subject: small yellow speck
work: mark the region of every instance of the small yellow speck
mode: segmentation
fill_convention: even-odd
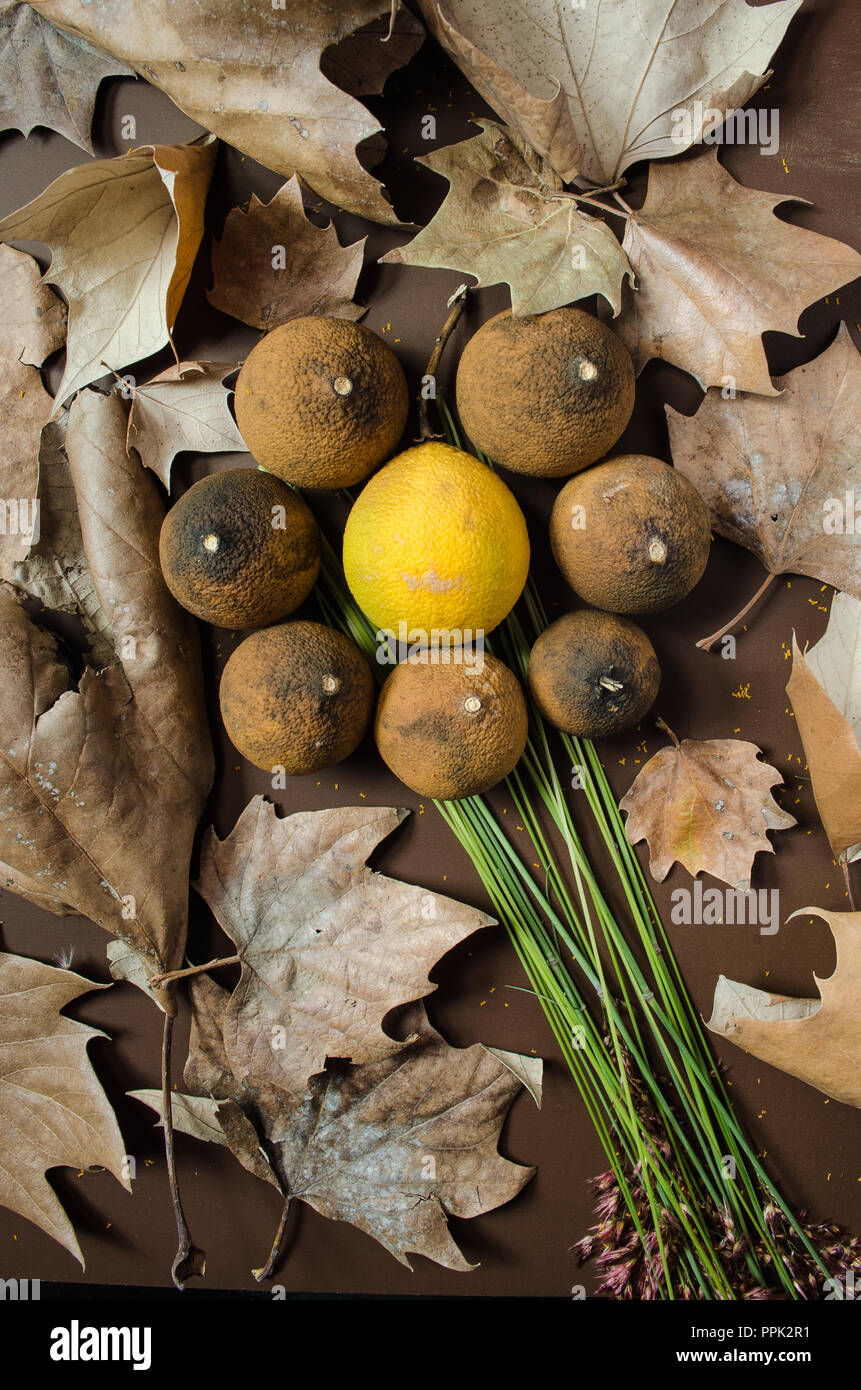
[[[782,164],[785,172],[789,175],[789,167],[786,161],[785,156],[782,159]]]
[[[366,795],[363,791],[359,793],[361,799],[366,799]]]
[[[333,786],[334,790],[339,790],[339,785],[338,783],[334,783]]]
[[[481,1002],[480,1000],[480,1007],[484,1007],[486,1003],[486,1000],[482,1000]]]

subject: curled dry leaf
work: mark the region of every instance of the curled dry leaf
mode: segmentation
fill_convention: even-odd
[[[477,121],[482,134],[455,145],[446,147],[418,160],[450,181],[450,190],[435,217],[411,242],[384,255],[381,261],[453,269],[473,275],[479,284],[509,283],[514,314],[537,314],[594,294],[602,294],[616,315],[620,310],[622,281],[632,272],[615,236],[604,222],[583,212],[571,197],[560,190],[560,182],[527,145],[518,145],[512,132],[492,121]]]
[[[133,69],[98,49],[81,37],[61,31],[41,17],[31,5],[20,0],[0,0],[0,130],[17,129],[27,136],[35,126],[49,127],[92,154],[91,128],[96,97],[101,81],[110,76],[135,76]]]
[[[213,288],[206,293],[210,303],[216,308],[252,326],[268,331],[296,316],[316,314],[358,319],[366,311],[352,299],[361,269],[366,238],[342,248],[333,224],[319,229],[305,217],[300,184],[295,177],[283,185],[267,205],[253,194],[247,214],[236,208],[228,214],[221,239],[212,250]]]
[[[210,362],[184,362],[173,366],[151,380],[135,388],[128,417],[127,446],[137,452],[145,466],[154,471],[169,492],[172,465],[177,453],[187,451],[210,454],[220,452],[248,452],[227,404],[230,393],[223,380],[237,369],[237,364]]]
[[[657,882],[664,879],[675,861],[681,863],[694,878],[703,870],[735,889],[748,889],[755,854],[774,851],[767,833],[796,825],[795,818],[781,809],[771,796],[771,788],[783,782],[780,772],[759,760],[762,751],[752,743],[731,739],[699,741],[674,739],[673,747],[661,750],[645,764],[619,806],[627,814],[626,835],[632,846],[646,838],[650,852],[650,870]]]
[[[86,0],[37,0],[34,7],[41,15],[121,59],[170,97],[190,118],[268,168],[289,177],[296,173],[322,197],[377,222],[396,223],[398,219],[382,196],[380,184],[367,173],[356,156],[356,145],[376,135],[381,127],[364,105],[332,84],[320,68],[322,53],[390,9],[388,0],[319,0],[311,7],[303,0],[287,0],[284,7],[237,0],[221,0],[216,11],[176,4],[174,0],[101,0],[97,6]],[[382,33],[365,38],[364,61],[374,44],[373,90],[420,45],[423,33],[415,19],[401,17],[398,44],[386,45]]]
[[[651,166],[646,201],[627,221],[623,245],[639,285],[617,326],[639,371],[650,358],[661,358],[692,374],[703,388],[728,385],[736,391],[776,396],[762,342],[763,332],[778,331],[796,336],[799,316],[805,307],[861,274],[861,255],[841,242],[783,222],[774,216],[774,208],[788,201],[804,202],[785,193],[776,195],[743,187],[722,168],[715,149],[675,164]]]
[[[826,635],[812,648],[802,655],[793,633],[793,667],[786,689],[794,712],[805,755],[817,808],[835,857],[843,864],[861,858],[861,647],[861,601],[840,593],[834,595]]]
[[[606,186],[616,181],[636,160],[674,157],[701,137],[709,109],[741,107],[763,83],[769,62],[801,0],[751,7],[742,0],[636,0],[603,0],[597,4],[561,4],[554,0],[521,0],[516,6],[501,0],[419,0],[428,27],[483,96],[537,150],[547,155],[562,179],[570,181],[578,171],[592,183]]]
[[[209,136],[201,142],[174,146],[143,146],[120,157],[83,164],[64,172],[33,201],[0,221],[0,240],[28,239],[43,242],[52,249],[52,261],[45,277],[62,291],[69,303],[67,361],[56,399],[58,407],[87,384],[158,352],[169,340],[202,236],[204,207],[217,143]]]
[[[86,1049],[91,1038],[106,1036],[98,1030],[62,1016],[61,1010],[84,993],[105,988],[72,972],[4,952],[0,954],[0,1203],[38,1226],[67,1249],[84,1266],[84,1261],[72,1224],[45,1176],[47,1171],[60,1165],[77,1168],[106,1167],[128,1191],[132,1191],[125,1169],[125,1148],[114,1113],[89,1062]]]
[[[158,561],[158,536],[164,510],[155,484],[125,452],[126,415],[119,398],[84,391],[71,406],[66,442],[69,470],[76,497],[84,555],[115,654],[114,663],[98,673],[87,666],[76,688],[51,636],[34,625],[10,589],[0,590],[0,723],[0,858],[5,885],[52,910],[80,912],[139,952],[150,975],[180,965],[185,943],[189,859],[195,830],[212,777],[212,757],[204,715],[196,629],[165,589]]]
[[[389,808],[358,807],[297,813],[280,820],[273,805],[256,796],[246,807],[228,838],[220,842],[211,828],[203,839],[198,889],[237,948],[242,971],[225,1016],[224,1037],[231,1070],[238,1078],[270,1083],[293,1095],[301,1094],[310,1075],[322,1071],[328,1056],[358,1062],[377,1061],[404,1046],[382,1030],[383,1017],[393,1008],[433,991],[427,972],[446,951],[491,920],[478,911],[426,890],[388,878],[365,867],[365,860],[406,814]]]
[[[471,1219],[515,1198],[535,1170],[503,1159],[497,1148],[504,1119],[525,1074],[540,1087],[540,1061],[508,1054],[502,1059],[484,1046],[452,1049],[431,1026],[420,1003],[403,1012],[399,1027],[409,1038],[396,1054],[359,1066],[329,1062],[325,1075],[313,1077],[306,1095],[292,1102],[278,1087],[245,1085],[233,1098],[171,1096],[175,1128],[228,1145],[243,1165],[293,1199],[304,1201],[331,1219],[348,1221],[376,1239],[401,1263],[409,1267],[408,1253],[419,1253],[452,1270],[471,1270],[448,1230],[447,1214]],[[215,985],[207,1009],[216,1016],[227,1014],[227,993]],[[162,1114],[161,1092],[141,1091],[131,1093]],[[277,1257],[277,1242],[265,1272],[270,1273]],[[218,1127],[221,1137],[201,1133]]]
[[[697,488],[708,505],[714,531],[753,552],[771,576],[793,572],[816,578],[861,598],[861,533],[840,520],[847,492],[861,497],[861,359],[843,324],[835,340],[826,351],[777,382],[783,393],[774,401],[751,395],[723,401],[720,390],[709,391],[695,415],[688,417],[666,407],[673,463]],[[840,515],[835,525],[829,524],[836,508]]]
[[[826,979],[813,978],[821,996],[817,999],[792,999],[747,987],[721,977],[716,988],[713,1015],[708,1026],[754,1056],[812,1085],[834,1100],[861,1107],[861,1033],[857,1024],[861,1005],[861,913],[837,913],[807,906],[792,915],[816,914],[828,923],[834,937],[838,957],[833,975]]]

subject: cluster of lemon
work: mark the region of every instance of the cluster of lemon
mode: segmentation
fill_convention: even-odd
[[[411,657],[394,666],[376,703],[375,736],[383,760],[408,786],[425,796],[462,797],[486,790],[513,768],[526,746],[527,709],[520,683],[503,663],[482,651],[481,660],[457,643],[480,643],[510,612],[525,585],[531,555],[526,520],[514,495],[499,475],[473,456],[436,440],[391,457],[407,423],[408,391],[402,368],[386,343],[363,326],[333,317],[296,318],[260,340],[239,373],[235,401],[237,424],[260,469],[226,469],[195,483],[167,515],[161,537],[161,562],[167,584],[180,603],[205,622],[254,631],[234,650],[223,671],[219,697],[225,726],[236,747],[258,767],[305,774],[340,761],[356,748],[374,717],[375,685],[368,661],[348,638],[319,622],[283,621],[307,599],[320,571],[320,537],[314,517],[296,489],[364,486],[349,515],[344,536],[344,572],[355,600],[381,635],[406,634]],[[582,737],[602,736],[636,724],[656,697],[661,672],[651,644],[640,628],[620,615],[662,609],[686,594],[702,575],[710,545],[707,510],[691,484],[659,459],[626,454],[590,468],[617,442],[634,408],[634,372],[628,352],[610,329],[577,308],[517,319],[504,313],[483,326],[468,343],[457,369],[457,404],[463,427],[480,451],[514,472],[550,479],[575,474],[557,497],[549,527],[556,564],[587,606],[552,623],[533,648],[527,677],[538,708],[559,728]],[[444,660],[434,648],[442,636],[450,648]]]

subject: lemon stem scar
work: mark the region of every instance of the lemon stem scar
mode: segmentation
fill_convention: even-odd
[[[340,396],[345,397],[350,395],[353,389],[353,382],[348,376],[337,376],[333,382],[333,390]]]
[[[578,365],[578,373],[581,379],[589,381],[594,380],[598,375],[598,368],[594,363],[586,359],[582,359]]]
[[[207,552],[214,553],[219,549],[220,543],[220,538],[211,532],[204,536],[202,541],[203,547]]]
[[[622,691],[624,687],[623,683],[606,676],[602,676],[599,680],[599,685],[603,688],[614,693]]]
[[[476,713],[482,708],[482,703],[478,696],[468,696],[464,702],[463,707],[466,712],[470,714]]]
[[[322,689],[327,694],[335,694],[340,688],[340,679],[330,674],[322,677]]]
[[[648,552],[650,560],[657,564],[662,564],[666,561],[667,555],[667,549],[665,543],[657,537],[652,537],[648,544]]]

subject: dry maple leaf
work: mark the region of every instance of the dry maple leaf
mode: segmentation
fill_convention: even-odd
[[[352,299],[361,269],[366,237],[343,248],[332,223],[321,229],[306,219],[299,182],[295,177],[284,184],[267,205],[253,193],[247,214],[236,207],[227,215],[221,240],[214,244],[212,253],[213,287],[206,292],[210,303],[216,308],[252,326],[268,331],[300,315],[316,314],[358,319],[366,311]]]
[[[28,1219],[67,1249],[84,1266],[84,1261],[72,1224],[45,1176],[48,1170],[62,1165],[81,1169],[98,1166],[107,1168],[128,1191],[132,1191],[125,1169],[125,1148],[115,1116],[86,1055],[90,1038],[106,1036],[98,1030],[62,1016],[61,1010],[85,992],[106,988],[76,974],[15,955],[0,952],[0,1204]]]
[[[315,0],[287,0],[284,6],[240,0],[221,0],[216,9],[182,5],[175,0],[101,0],[97,6],[86,0],[37,0],[33,7],[43,16],[120,58],[171,98],[189,117],[268,168],[289,177],[296,173],[322,197],[378,222],[397,223],[397,218],[382,196],[380,184],[367,173],[356,156],[356,145],[376,135],[381,127],[365,106],[333,84],[320,68],[322,53],[390,9],[388,0]],[[371,35],[365,39],[364,61],[375,44],[372,88],[378,91],[385,77],[419,47],[424,33],[413,16],[400,15],[399,43],[390,46]]]
[[[243,1165],[282,1191],[288,1200],[303,1200],[331,1219],[348,1221],[376,1239],[401,1263],[410,1268],[407,1252],[420,1254],[459,1272],[471,1269],[448,1231],[447,1214],[471,1219],[515,1198],[535,1170],[510,1162],[498,1154],[497,1143],[506,1114],[527,1075],[534,1093],[540,1097],[540,1060],[493,1052],[479,1044],[463,1049],[451,1048],[429,1024],[421,1003],[406,1009],[399,1024],[410,1037],[397,1054],[359,1066],[330,1062],[324,1075],[312,1079],[306,1096],[293,1103],[278,1087],[247,1088],[240,1100],[171,1095],[175,1128],[218,1141],[215,1128]],[[161,1092],[140,1091],[130,1093],[162,1114]],[[286,1214],[268,1263],[256,1276],[267,1277],[276,1265]],[[222,1012],[227,1012],[226,991],[220,991]]]
[[[718,386],[775,396],[761,335],[770,330],[798,336],[798,318],[805,307],[861,274],[861,255],[841,242],[783,222],[774,216],[774,208],[788,201],[805,202],[784,193],[776,195],[743,187],[721,166],[716,149],[682,162],[651,167],[646,201],[627,220],[623,246],[640,286],[619,321],[618,330],[640,370],[650,358],[661,358],[692,374],[703,388]]]
[[[783,393],[774,401],[750,395],[724,401],[720,391],[710,390],[694,416],[685,416],[666,406],[673,463],[697,488],[708,505],[714,531],[753,552],[769,573],[764,585],[733,621],[697,645],[708,647],[744,615],[779,573],[798,573],[815,578],[861,598],[861,533],[850,523],[836,529],[826,527],[829,506],[842,506],[847,493],[861,497],[861,359],[844,325],[828,350],[778,381]]]
[[[196,629],[166,591],[158,561],[158,535],[164,512],[156,484],[125,452],[126,415],[119,397],[84,392],[75,399],[69,414],[66,450],[77,503],[84,554],[115,651],[114,663],[98,673],[87,666],[76,689],[66,665],[59,660],[53,638],[34,625],[11,590],[0,590],[0,726],[4,730],[0,762],[0,858],[5,885],[56,912],[79,911],[139,952],[151,975],[180,964],[185,942],[189,861],[195,830],[211,780],[212,758],[204,715]]]
[[[204,205],[215,156],[216,141],[208,139],[187,145],[143,146],[123,156],[80,165],[63,173],[35,200],[0,221],[0,240],[37,240],[51,246],[52,261],[45,278],[60,288],[69,303],[67,361],[56,399],[58,407],[83,386],[158,352],[169,340],[203,232]]]
[[[804,1081],[835,1100],[854,1106],[861,1106],[861,1038],[858,1021],[861,1010],[861,914],[832,912],[807,906],[791,915],[815,914],[827,922],[835,939],[837,958],[834,974],[823,980],[814,976],[820,999],[793,999],[744,986],[721,977],[716,988],[713,1015],[708,1027],[756,1057]]]
[[[248,452],[228,406],[229,390],[223,384],[226,377],[237,370],[238,364],[211,362],[183,362],[171,367],[155,378],[135,388],[128,417],[127,447],[135,449],[145,466],[154,471],[169,492],[172,464],[177,454],[183,450],[201,453]]]
[[[817,808],[835,857],[843,866],[861,857],[861,601],[840,593],[834,595],[826,635],[812,648],[802,655],[793,633],[793,663],[791,677],[786,688],[793,709],[804,750]]]
[[[795,818],[781,809],[771,796],[771,788],[784,781],[779,771],[760,760],[761,750],[754,744],[738,740],[678,740],[671,734],[674,746],[659,751],[645,764],[619,806],[627,814],[626,835],[632,846],[646,838],[650,852],[650,871],[657,882],[664,879],[675,861],[681,863],[694,878],[702,870],[736,889],[748,889],[755,854],[774,851],[767,833],[796,825]]]
[[[227,1010],[224,1033],[231,1069],[241,1081],[246,1075],[300,1095],[310,1075],[322,1071],[328,1056],[375,1062],[404,1045],[384,1033],[381,1022],[391,1009],[434,990],[426,974],[446,951],[491,920],[479,911],[415,886],[393,880],[364,867],[367,857],[407,814],[390,808],[354,807],[298,813],[279,820],[274,805],[256,796],[244,810],[230,835],[221,842],[211,828],[203,839],[198,889],[237,948],[242,973]]]
[[[579,171],[594,184],[611,185],[634,161],[675,156],[701,137],[711,108],[725,110],[742,106],[764,82],[768,64],[801,0],[752,7],[738,0],[601,0],[596,4],[561,4],[556,0],[521,0],[516,6],[499,0],[419,0],[427,26],[487,101],[539,151],[548,155],[560,176],[568,182]],[[688,115],[691,129],[685,132],[678,113]]]
[[[514,314],[537,314],[596,293],[604,296],[616,315],[621,307],[621,282],[632,272],[617,240],[605,223],[581,211],[571,196],[559,190],[558,181],[548,174],[527,146],[518,147],[511,132],[493,121],[477,121],[482,134],[417,160],[449,180],[450,190],[435,217],[408,245],[393,249],[381,258],[383,262],[455,269],[475,276],[478,284],[509,283]]]
[[[91,154],[93,149],[90,132],[97,92],[102,79],[112,76],[136,76],[132,68],[94,47],[84,39],[61,31],[41,17],[31,5],[17,0],[0,0],[0,130],[15,128],[27,136],[35,126],[49,127]]]

